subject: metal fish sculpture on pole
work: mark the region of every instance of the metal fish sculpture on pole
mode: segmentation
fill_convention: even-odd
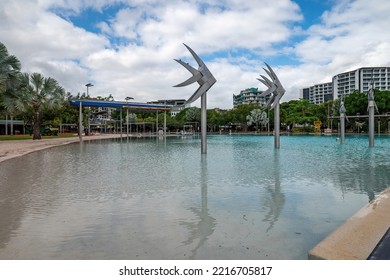
[[[369,147],[374,147],[374,135],[375,123],[374,117],[375,119],[374,113],[375,115],[374,107],[378,113],[378,108],[375,102],[374,89],[374,82],[372,79],[371,82],[369,86],[368,95],[368,106],[367,110],[369,114]]]
[[[263,68],[270,78],[268,78],[264,75],[260,75],[262,79],[257,78],[261,82],[266,86],[267,86],[267,90],[263,92],[260,96],[263,97],[270,95],[270,99],[268,101],[265,106],[268,108],[274,108],[274,145],[276,149],[280,149],[280,98],[284,95],[285,91],[280,81],[275,73],[269,65],[266,62],[267,69]]]
[[[344,100],[344,93],[341,97],[340,104],[340,110],[339,108],[340,116],[340,143],[343,144],[344,144],[345,138],[345,128],[346,110]]]
[[[185,43],[184,45],[190,52],[200,67],[197,69],[194,68],[187,63],[180,60],[174,59],[179,63],[192,73],[192,77],[183,82],[173,87],[181,87],[189,85],[195,82],[199,83],[199,88],[195,92],[185,103],[185,105],[190,104],[195,101],[201,96],[201,153],[206,155],[207,151],[207,144],[206,140],[207,132],[207,91],[215,84],[216,80],[205,64],[195,52],[188,46]]]

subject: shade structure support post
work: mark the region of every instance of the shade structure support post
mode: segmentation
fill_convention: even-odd
[[[129,137],[129,112],[127,107],[126,112],[126,126],[127,140]]]
[[[166,110],[164,110],[164,137],[166,137],[166,129],[167,131],[166,126]]]
[[[88,134],[89,137],[91,135],[91,131],[90,118],[90,111],[89,113],[90,108],[89,107],[87,114],[88,128],[87,132]]]
[[[158,136],[158,117],[159,111],[157,111],[156,114],[156,136]]]
[[[122,112],[122,108],[120,108],[120,136],[122,139],[123,129],[123,119]]]
[[[82,123],[83,119],[82,116],[83,118],[82,113],[82,102],[80,102],[79,107],[79,141],[82,142],[82,133],[83,127]]]

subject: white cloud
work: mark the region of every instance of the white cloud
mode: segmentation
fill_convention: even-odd
[[[323,14],[321,23],[312,26],[306,31],[299,26],[302,16],[298,5],[289,0],[272,0],[250,1],[237,0],[201,1],[162,1],[70,0],[9,0],[0,9],[0,37],[11,53],[16,55],[22,62],[23,70],[28,72],[37,71],[57,79],[66,89],[74,94],[85,91],[85,84],[90,81],[96,85],[89,91],[93,96],[113,94],[116,100],[122,100],[127,96],[134,96],[136,101],[146,101],[168,98],[189,98],[197,87],[197,84],[182,88],[172,87],[188,78],[191,73],[172,60],[179,57],[197,67],[183,43],[190,45],[204,60],[217,79],[217,83],[211,88],[208,97],[208,107],[232,108],[232,95],[248,87],[263,87],[256,79],[262,71],[263,60],[286,56],[298,61],[297,65],[272,65],[287,90],[282,100],[298,99],[300,87],[328,81],[335,74],[363,66],[389,65],[390,35],[386,30],[390,23],[390,2],[378,0],[342,1]],[[116,14],[102,20],[94,27],[102,33],[96,34],[74,25],[66,16],[84,16],[87,8],[105,14],[105,7],[113,5],[120,8]],[[304,38],[294,44],[296,34]]]
[[[389,66],[390,62],[390,57],[388,53],[390,41],[390,33],[386,31],[390,25],[390,2],[379,0],[357,0],[355,1],[342,1],[331,10],[323,14],[321,23],[313,26],[308,31],[308,37],[296,46],[296,53],[303,65],[310,64],[322,66],[320,70],[323,76],[329,76],[329,83],[331,80],[331,76],[354,69],[365,66]]]
[[[113,33],[112,35],[115,36],[122,37],[130,39],[136,39],[138,34],[137,33],[137,26],[142,16],[142,11],[136,9],[126,8],[119,11],[116,16],[112,21],[111,25],[111,29]]]

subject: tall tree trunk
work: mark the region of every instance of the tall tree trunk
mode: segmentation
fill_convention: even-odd
[[[41,139],[40,128],[40,112],[39,107],[36,107],[34,106],[35,115],[34,116],[33,134],[33,140],[37,140]]]

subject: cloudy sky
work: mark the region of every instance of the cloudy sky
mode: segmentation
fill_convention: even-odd
[[[197,88],[197,83],[181,88],[172,87],[190,77],[191,73],[172,59],[182,59],[197,68],[197,64],[182,43],[189,45],[204,61],[218,81],[210,90],[208,96],[208,108],[232,108],[232,95],[251,87],[264,88],[257,79],[263,72],[264,61],[272,66],[287,90],[281,102],[299,98],[299,88],[329,81],[336,74],[365,66],[390,66],[390,0],[217,0],[213,1],[197,0],[172,0],[168,1],[148,0],[0,0],[0,42],[6,45],[10,54],[16,55],[21,60],[23,72],[39,72],[46,76],[56,78],[65,89],[73,94],[86,91],[85,83],[95,84],[89,91],[92,96],[107,96],[111,93],[117,101],[129,96],[134,97],[134,101],[144,102],[160,99],[188,99]]]

